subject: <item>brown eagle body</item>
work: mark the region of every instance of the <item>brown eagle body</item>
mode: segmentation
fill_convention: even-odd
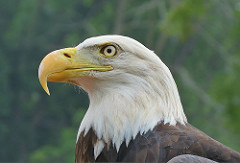
[[[92,129],[84,137],[82,132],[76,145],[75,157],[76,163],[85,162],[152,162],[166,162],[178,155],[189,154],[200,156],[212,160],[219,162],[240,162],[240,154],[220,143],[211,138],[199,130],[195,128],[189,124],[184,125],[178,124],[176,126],[172,126],[165,124],[161,123],[156,126],[152,131],[148,131],[147,133],[142,135],[138,134],[135,139],[130,141],[128,148],[123,141],[118,153],[112,145],[108,146],[110,147],[105,146],[101,154],[97,158],[95,161],[94,156],[94,145],[98,139]]]

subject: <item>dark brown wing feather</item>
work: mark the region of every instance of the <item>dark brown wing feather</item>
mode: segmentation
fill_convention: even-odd
[[[94,150],[93,145],[96,144],[97,140],[97,138],[92,129],[91,128],[85,136],[83,134],[84,132],[81,133],[78,139],[75,149],[75,161],[76,163],[85,162],[95,162],[94,155]]]
[[[108,147],[106,146],[96,160],[94,160],[93,149],[95,143],[97,139],[95,134],[91,129],[85,137],[81,133],[78,141],[76,145],[76,162],[91,162],[95,161],[106,162],[166,162],[175,157],[181,155],[186,154],[190,154],[199,156],[213,160],[219,162],[240,162],[240,154],[216,141],[197,129],[193,127],[189,124],[183,125],[178,124],[175,126],[170,126],[166,124],[161,123],[155,127],[153,131],[150,131],[143,135],[138,134],[134,140],[129,143],[128,147],[123,143],[120,148],[118,154],[113,146]]]

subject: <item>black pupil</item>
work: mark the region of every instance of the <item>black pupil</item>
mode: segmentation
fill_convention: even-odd
[[[108,48],[107,51],[107,53],[112,53],[112,49]]]

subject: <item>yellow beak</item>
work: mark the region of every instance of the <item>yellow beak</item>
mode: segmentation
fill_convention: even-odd
[[[47,85],[47,81],[58,82],[69,82],[70,79],[83,76],[88,76],[90,70],[101,71],[109,71],[114,69],[110,66],[103,66],[95,65],[90,63],[85,59],[81,58],[81,55],[79,51],[77,52],[76,48],[64,48],[66,49],[62,49],[54,51],[47,55],[41,62],[38,71],[38,75],[40,83],[48,95],[50,95],[49,89],[48,89]]]

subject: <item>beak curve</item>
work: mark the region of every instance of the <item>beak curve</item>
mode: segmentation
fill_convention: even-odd
[[[89,71],[93,70],[98,71],[108,71],[113,70],[113,67],[109,66],[103,66],[95,65],[90,63],[85,59],[81,58],[81,54],[79,51],[77,52],[76,48],[64,48],[66,49],[62,49],[54,51],[45,56],[43,60],[41,62],[38,71],[38,77],[41,85],[48,95],[50,95],[50,93],[47,85],[47,81],[58,82],[67,82],[70,80],[69,79],[83,76],[87,76],[89,75]]]

